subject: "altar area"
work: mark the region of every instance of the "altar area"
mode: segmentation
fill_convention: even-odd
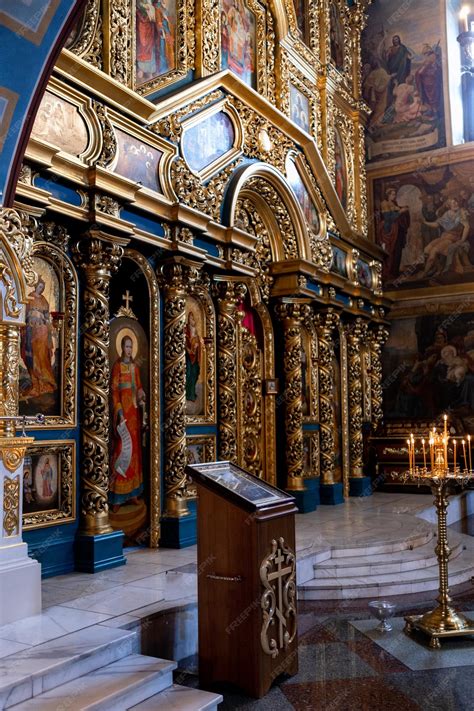
[[[126,684],[149,683],[150,696],[164,689],[194,703],[189,708],[204,708],[204,702],[190,696],[208,693],[181,687],[179,676],[171,687],[171,674],[175,664],[194,657],[197,647],[197,611],[196,596],[198,571],[196,564],[196,547],[179,550],[139,548],[127,552],[127,566],[94,574],[74,573],[43,580],[43,613],[0,628],[0,707],[7,708],[25,701],[17,708],[31,708],[26,700],[43,692],[60,703],[62,684],[73,685],[94,695],[94,679],[100,680],[102,694],[106,680],[106,692],[114,703],[129,691]],[[297,579],[299,600],[330,600],[333,605],[364,598],[392,596],[435,591],[438,585],[435,546],[435,513],[430,495],[380,494],[367,498],[349,500],[344,507],[320,507],[316,512],[296,516]],[[469,581],[474,573],[474,540],[469,536],[450,531],[449,538],[453,550],[450,571],[450,587]],[[452,499],[449,509],[449,524],[473,513],[474,493],[468,491]],[[120,682],[112,668],[109,677],[103,668],[121,664]],[[221,699],[218,695],[205,701],[214,705]],[[300,608],[310,603],[300,602]]]

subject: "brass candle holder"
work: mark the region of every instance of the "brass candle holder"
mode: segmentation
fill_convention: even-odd
[[[438,607],[421,615],[412,615],[405,617],[405,633],[410,634],[415,630],[419,630],[428,636],[430,648],[437,649],[441,647],[439,639],[474,634],[474,622],[455,609],[449,594],[448,575],[448,566],[451,550],[448,545],[447,526],[447,508],[449,504],[448,497],[453,494],[455,485],[467,485],[474,474],[472,469],[471,436],[467,437],[468,450],[466,450],[466,439],[453,438],[453,466],[450,470],[448,459],[448,443],[447,416],[444,415],[444,433],[438,433],[433,428],[428,440],[421,439],[423,454],[423,468],[417,465],[415,459],[415,438],[411,435],[408,441],[409,470],[399,476],[404,481],[415,481],[421,484],[428,484],[433,494],[437,513],[438,539],[435,550],[439,568],[439,586]],[[458,451],[465,468],[459,467],[457,461]]]

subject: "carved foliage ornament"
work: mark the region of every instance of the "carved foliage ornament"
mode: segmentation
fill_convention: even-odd
[[[286,544],[281,536],[277,542],[274,538],[271,543],[271,553],[262,562],[260,568],[260,578],[264,589],[261,599],[261,604],[263,620],[260,638],[263,651],[273,658],[277,657],[282,649],[287,649],[294,639],[296,634],[296,557],[294,553]]]
[[[103,69],[103,58],[102,54],[103,44],[103,22],[101,8],[101,0],[88,0],[75,37],[71,37],[66,45],[67,49],[99,69]]]
[[[19,534],[19,521],[20,499],[20,480],[19,476],[11,478],[6,476],[4,479],[3,506],[3,526],[4,532],[8,537]]]

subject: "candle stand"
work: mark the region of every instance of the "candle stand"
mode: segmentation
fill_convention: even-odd
[[[438,607],[421,615],[411,615],[406,617],[405,633],[410,634],[416,629],[429,636],[429,646],[434,649],[441,649],[440,639],[474,634],[474,622],[455,609],[449,594],[448,577],[448,564],[451,551],[448,544],[447,527],[447,517],[448,497],[453,494],[456,485],[467,485],[473,476],[469,436],[469,468],[465,447],[465,440],[462,440],[465,466],[463,470],[458,467],[456,457],[456,440],[453,440],[453,470],[448,469],[448,442],[445,416],[445,437],[433,430],[429,440],[430,449],[429,454],[430,467],[426,467],[425,441],[422,439],[424,466],[420,467],[415,464],[415,441],[413,437],[408,441],[410,469],[399,477],[405,481],[409,480],[430,485],[434,497],[437,514],[438,528],[438,539],[435,551],[438,560],[439,572],[439,586]]]

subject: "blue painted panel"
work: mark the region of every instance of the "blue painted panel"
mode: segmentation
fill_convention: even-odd
[[[158,221],[149,216],[142,213],[142,212],[131,209],[122,209],[120,212],[120,217],[124,220],[128,221],[147,232],[151,234],[163,237],[165,233],[162,224]]]
[[[217,425],[194,425],[186,427],[186,435],[192,435],[217,434]]]
[[[319,431],[320,427],[319,423],[304,423],[303,426],[303,431],[308,432],[312,432]]]
[[[210,255],[215,257],[219,257],[219,250],[217,245],[205,239],[201,238],[195,238],[193,241],[194,246],[204,250]]]
[[[308,280],[307,283],[306,288],[319,296],[322,296],[323,291],[322,287],[318,284]]]
[[[75,206],[81,206],[82,202],[82,198],[76,191],[76,190],[63,181],[55,178],[55,179],[46,178],[42,176],[36,176],[34,180],[34,185],[39,188],[49,192],[57,199]]]

